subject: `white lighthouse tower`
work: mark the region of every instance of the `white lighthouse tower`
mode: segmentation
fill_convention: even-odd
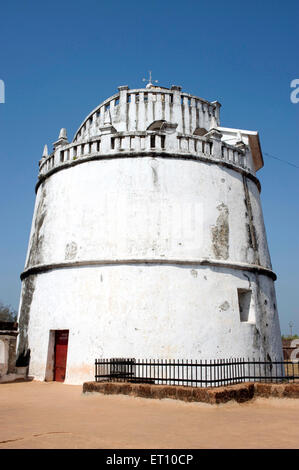
[[[220,127],[220,103],[210,102],[184,92],[177,85],[167,89],[149,83],[146,88],[130,90],[127,86],[120,86],[117,93],[96,107],[81,124],[72,141],[68,141],[66,130],[62,129],[51,153],[45,147],[39,167],[35,207],[25,268],[22,274],[22,288],[19,316],[20,329],[18,355],[25,354],[30,348],[30,374],[41,380],[64,380],[69,384],[93,379],[95,357],[118,357],[211,359],[235,357],[265,357],[270,361],[281,357],[281,340],[274,285],[275,276],[271,266],[260,200],[260,183],[255,174],[263,165],[258,132]]]

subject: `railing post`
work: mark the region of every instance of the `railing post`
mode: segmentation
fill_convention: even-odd
[[[212,143],[212,150],[210,153],[211,156],[218,159],[221,159],[222,155],[222,144],[221,139],[223,134],[216,129],[211,129],[205,136],[207,139],[207,141]]]

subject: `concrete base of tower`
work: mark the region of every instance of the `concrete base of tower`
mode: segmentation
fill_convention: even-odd
[[[68,332],[66,355],[65,383],[78,384],[94,379],[94,358],[124,357],[178,359],[211,359],[237,357],[278,359],[282,357],[281,339],[273,280],[268,276],[247,271],[218,267],[192,265],[118,264],[53,270],[44,273],[28,276],[23,282],[23,294],[21,299],[19,320],[22,326],[18,346],[19,355],[29,347],[31,353],[29,373],[39,380],[55,380],[55,338],[60,330]]]

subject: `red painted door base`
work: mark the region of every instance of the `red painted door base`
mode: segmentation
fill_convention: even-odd
[[[54,377],[54,381],[64,382],[66,373],[67,351],[68,346],[68,342],[69,330],[55,330],[55,354]]]

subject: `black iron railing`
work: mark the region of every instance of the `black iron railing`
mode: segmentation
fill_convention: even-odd
[[[159,360],[151,359],[149,360],[129,358],[113,358],[111,359],[96,359],[95,364],[95,379],[97,382],[102,381],[112,381],[138,383],[142,383],[204,387],[214,387],[244,382],[292,382],[299,381],[299,372],[298,364],[288,361],[275,361],[248,359],[242,358],[207,360]]]

